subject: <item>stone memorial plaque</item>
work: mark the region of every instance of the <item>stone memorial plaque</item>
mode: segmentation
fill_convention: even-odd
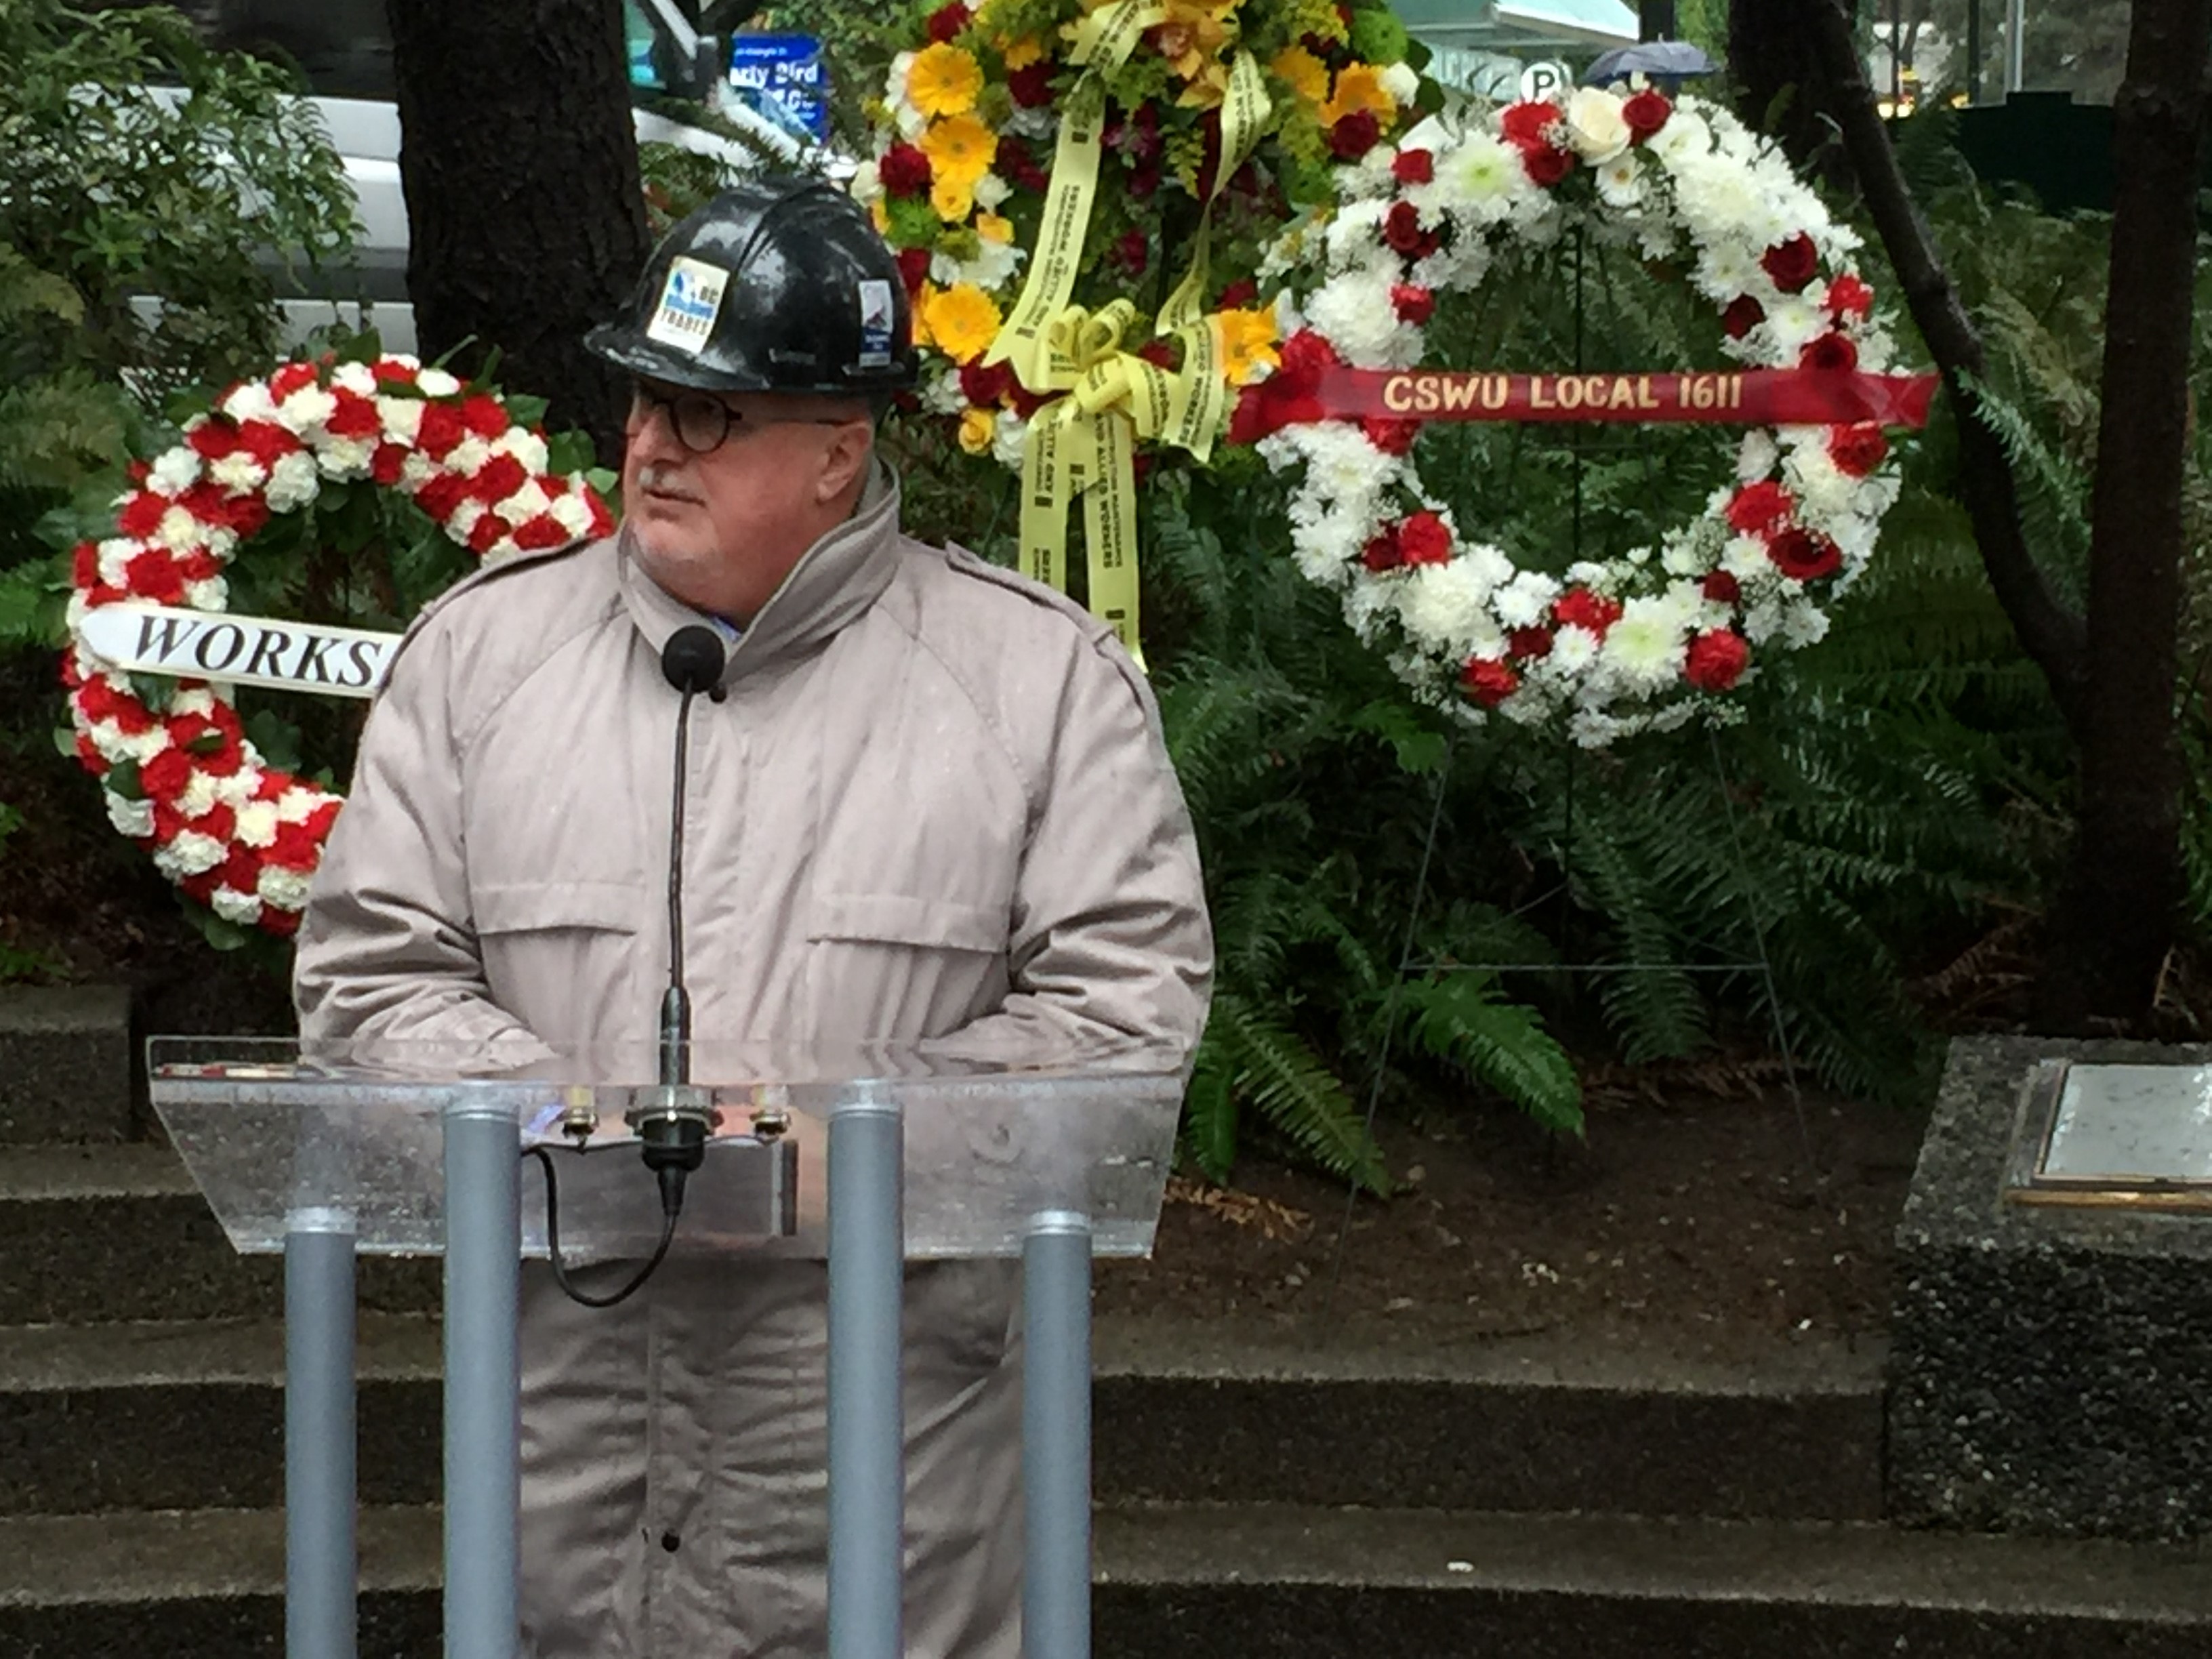
[[[2008,1197],[2028,1202],[2124,1205],[2177,1208],[2212,1207],[2212,1066],[2148,1064],[2093,1064],[2046,1060],[2032,1070],[2008,1184]]]

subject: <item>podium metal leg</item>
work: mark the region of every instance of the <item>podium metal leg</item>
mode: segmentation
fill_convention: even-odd
[[[287,1659],[355,1659],[357,1641],[356,1503],[356,1482],[355,1363],[355,1224],[351,1214],[334,1207],[296,1210],[288,1219],[284,1255],[286,1377],[285,1391],[286,1649]]]
[[[447,1659],[514,1659],[519,1645],[519,1421],[520,1169],[518,1129],[510,1103],[486,1106],[465,1091],[450,1101],[445,1114],[444,1401],[445,1560],[444,1606]]]
[[[833,1109],[828,1136],[829,1301],[828,1417],[829,1535],[829,1650],[830,1659],[901,1659],[903,1523],[902,1122],[896,1104],[861,1102]]]
[[[1031,1217],[1024,1243],[1023,1443],[1025,1531],[1023,1606],[1023,1649],[1027,1659],[1089,1659],[1091,1632],[1091,1235],[1087,1218],[1072,1211],[1050,1211]]]

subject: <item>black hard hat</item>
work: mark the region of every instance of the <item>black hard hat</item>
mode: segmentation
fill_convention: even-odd
[[[908,296],[894,257],[852,198],[821,179],[784,177],[750,180],[718,196],[677,225],[653,252],[622,321],[598,325],[585,338],[588,349],[626,370],[666,383],[710,391],[866,395],[908,388],[917,375]]]

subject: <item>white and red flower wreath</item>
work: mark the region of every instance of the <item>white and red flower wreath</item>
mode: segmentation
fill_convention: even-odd
[[[114,535],[75,549],[68,619],[73,635],[92,609],[132,601],[220,612],[227,608],[226,568],[274,517],[310,507],[326,483],[362,481],[408,495],[455,544],[486,561],[611,532],[612,514],[580,474],[550,474],[544,432],[516,422],[500,398],[402,356],[362,362],[295,362],[230,389],[183,425],[183,442],[131,471],[137,488],[118,499]],[[63,661],[77,756],[101,780],[111,821],[151,854],[162,874],[227,921],[285,936],[294,933],[341,796],[265,762],[248,738],[225,688],[184,678],[152,702],[78,638]]]
[[[1318,419],[1285,425],[1259,441],[1269,465],[1295,476],[1289,509],[1297,562],[1309,579],[1341,593],[1346,619],[1424,698],[1481,720],[1486,711],[1531,726],[1562,719],[1577,741],[1596,747],[1623,733],[1729,712],[1723,695],[1747,679],[1759,653],[1815,641],[1827,629],[1826,603],[1864,568],[1899,485],[1880,424],[1750,427],[1741,441],[1734,483],[1713,492],[1701,514],[1646,546],[1569,566],[1561,578],[1522,567],[1504,550],[1469,540],[1423,486],[1408,453],[1419,428],[1415,421]],[[1692,98],[1583,88],[1563,103],[1516,103],[1455,127],[1436,118],[1340,172],[1340,202],[1326,222],[1294,228],[1262,271],[1285,283],[1289,323],[1277,377],[1261,390],[1277,399],[1333,366],[1404,370],[1423,363],[1423,331],[1440,295],[1474,291],[1510,243],[1547,248],[1571,231],[1688,266],[1689,282],[1720,310],[1727,352],[1746,368],[1884,372],[1895,358],[1894,344],[1850,257],[1858,244],[1777,151],[1723,109]]]

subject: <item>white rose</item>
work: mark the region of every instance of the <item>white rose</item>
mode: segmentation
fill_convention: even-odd
[[[878,162],[872,159],[860,163],[855,169],[848,187],[854,198],[865,204],[872,203],[884,193]]]
[[[1601,88],[1581,87],[1569,97],[1564,112],[1570,145],[1587,161],[1595,165],[1610,160],[1627,150],[1633,137],[1623,114],[1623,100]]]

